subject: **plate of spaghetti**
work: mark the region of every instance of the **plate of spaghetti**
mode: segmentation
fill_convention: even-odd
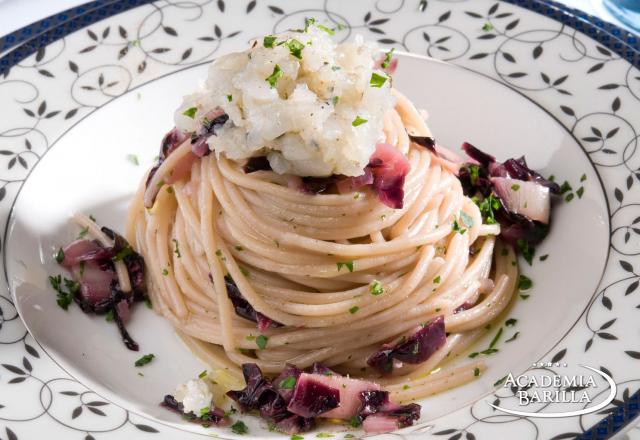
[[[220,23],[203,42],[230,40],[224,51],[117,93],[127,75],[114,65],[84,73],[76,60],[67,60],[79,88],[112,96],[106,104],[86,101],[65,114],[66,119],[95,106],[48,151],[22,185],[12,208],[4,246],[5,270],[19,315],[44,352],[90,391],[67,390],[54,380],[41,391],[42,407],[52,406],[53,394],[81,397],[70,418],[113,419],[123,407],[125,424],[148,433],[177,430],[187,436],[210,435],[223,438],[377,437],[474,439],[529,435],[530,430],[570,436],[541,425],[552,417],[587,425],[598,421],[597,410],[628,399],[633,387],[620,380],[638,353],[629,347],[615,369],[591,356],[607,350],[597,345],[626,338],[617,329],[611,292],[601,289],[611,264],[610,249],[632,243],[636,218],[613,230],[610,217],[626,207],[623,189],[608,184],[599,167],[615,167],[616,150],[608,144],[631,130],[578,112],[578,103],[551,110],[529,96],[531,71],[500,73],[499,78],[434,57],[453,37],[440,35],[452,12],[438,14],[436,28],[410,28],[402,41],[353,33],[338,13],[308,10],[285,14],[282,8],[268,5],[267,12],[281,18],[271,31],[222,31]],[[632,260],[616,259],[616,270],[625,272],[623,297],[631,296],[638,286]],[[557,96],[574,96],[564,77],[542,72],[541,79]],[[179,32],[153,13],[142,20],[140,36],[148,25],[173,39]],[[30,114],[43,121],[57,116],[56,103],[42,101]],[[114,33],[127,40],[125,26],[87,35],[100,47]],[[174,50],[159,44],[136,69],[142,74],[153,59]],[[388,20],[367,13],[364,26],[376,35]],[[532,29],[521,41],[537,41],[530,56],[537,60],[545,50]],[[496,51],[496,69],[517,59],[506,48]],[[500,6],[490,6],[487,15],[498,21],[512,16]],[[209,6],[176,6],[175,14],[203,13]],[[615,120],[626,108],[618,97],[607,103]],[[490,20],[482,28],[481,41],[496,38]],[[417,38],[429,44],[426,55],[410,50]],[[578,380],[583,364],[598,374],[589,381]],[[16,374],[34,369],[26,356],[22,367],[6,367]],[[632,163],[636,148],[627,143],[623,161]],[[182,61],[201,56],[193,47],[180,54]],[[556,111],[575,122],[568,131]],[[465,57],[477,61],[490,55],[480,51]],[[634,172],[622,184],[633,191]],[[139,42],[118,52],[122,60]],[[101,430],[85,425],[86,438]],[[544,382],[543,376],[571,379]],[[591,315],[595,303],[605,310]],[[470,20],[479,13],[461,11]],[[520,25],[510,20],[506,32]],[[619,204],[611,213],[611,196]],[[584,318],[590,331],[579,329]]]

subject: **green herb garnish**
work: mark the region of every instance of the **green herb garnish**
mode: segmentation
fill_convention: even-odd
[[[385,69],[390,66],[389,65],[391,61],[393,53],[395,49],[396,48],[392,48],[389,52],[386,53],[383,62],[382,61],[381,66],[384,70]]]
[[[351,314],[355,314],[359,309],[359,307],[357,306],[355,306],[351,308],[350,307],[349,311]]]
[[[80,285],[76,281],[66,278],[63,279],[61,275],[49,276],[49,281],[51,285],[57,292],[57,303],[63,310],[68,310],[68,306],[73,302],[74,295],[80,291]]]
[[[533,282],[531,279],[524,275],[520,275],[519,277],[518,284],[518,290],[521,291],[526,291],[532,288],[533,286]]]
[[[369,286],[369,290],[372,295],[376,296],[380,295],[384,293],[384,289],[380,281],[376,280],[374,280]]]
[[[513,341],[519,336],[520,332],[516,332],[512,337],[506,340],[505,339],[505,343],[511,342]]]
[[[359,416],[354,416],[349,419],[349,425],[352,427],[356,428],[362,425],[362,421]]]
[[[457,221],[457,219],[454,219],[452,226],[452,230],[461,234],[463,236],[466,231],[466,229],[462,229],[459,225]]]
[[[291,39],[287,41],[286,41],[285,45],[289,50],[291,54],[292,55],[298,59],[302,59],[302,51],[305,47],[304,44],[299,41],[295,39]]]
[[[333,434],[325,433],[319,433],[315,436],[318,438],[330,438],[335,436]]]
[[[521,253],[524,259],[532,266],[532,261],[535,254],[535,249],[532,245],[531,247],[528,242],[522,239],[518,239],[516,242],[516,246]]]
[[[233,96],[230,94],[226,95],[226,97],[228,102],[232,102],[233,100]]]
[[[509,318],[505,323],[506,326],[515,326],[516,322],[517,324],[517,319],[513,318]]]
[[[384,85],[388,78],[375,72],[373,72],[370,79],[370,86],[373,87],[380,88]]]
[[[268,82],[271,88],[275,88],[279,79],[283,76],[283,72],[278,64],[276,64],[271,75],[264,79],[267,83]]]
[[[201,372],[198,376],[199,379],[203,379],[204,378],[208,375],[208,371],[206,370],[205,370]]]
[[[178,256],[176,257],[181,258],[181,255],[179,247],[179,243],[176,239],[172,239],[172,240],[174,244],[174,253]]]
[[[474,369],[474,375],[475,377],[479,377],[481,372],[480,373],[480,369],[477,367],[475,368]]]
[[[340,98],[339,96],[335,96],[332,98],[332,102],[334,106],[335,107],[338,103]]]
[[[295,388],[296,380],[295,376],[289,376],[280,382],[280,388],[285,389],[291,389]]]
[[[185,110],[182,114],[192,119],[194,119],[197,109],[196,107],[190,107],[189,109]]]
[[[64,260],[65,256],[64,252],[62,248],[59,248],[58,252],[55,255],[55,259],[60,265]]]
[[[338,272],[343,268],[341,267],[345,267],[347,268],[349,272],[353,272],[354,264],[354,262],[353,261],[349,261],[347,262],[337,262],[337,268]]]
[[[439,284],[441,281],[441,276],[439,275],[437,276],[433,279],[433,283],[435,284]]]
[[[547,260],[546,259],[550,256],[547,254],[541,256],[540,255],[539,260],[543,262]]]
[[[258,348],[262,350],[266,348],[268,340],[268,338],[267,337],[263,335],[259,335],[256,339],[255,341]]]
[[[108,322],[112,322],[115,320],[114,313],[113,309],[111,309],[106,313],[105,318],[105,320]]]
[[[269,48],[273,48],[274,46],[274,42],[276,41],[277,37],[270,35],[264,37],[263,42],[264,47]]]
[[[483,25],[482,29],[483,31],[488,32],[494,29],[493,25],[491,23],[487,22]]]
[[[82,228],[80,232],[79,231],[78,239],[82,239],[83,238],[87,235],[89,231],[89,227],[84,227],[86,228]]]
[[[242,435],[248,433],[248,427],[243,421],[239,420],[232,425],[231,424],[231,429],[234,433]]]
[[[514,191],[518,191],[520,189],[520,185],[518,184],[513,184],[511,187],[512,190]]]
[[[155,354],[147,354],[136,360],[134,365],[137,367],[141,367],[148,364],[155,358]]]
[[[360,117],[361,116],[356,116],[356,117],[352,122],[352,126],[356,127],[368,122],[368,120]]]

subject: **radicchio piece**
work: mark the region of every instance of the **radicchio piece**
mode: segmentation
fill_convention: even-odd
[[[368,432],[386,432],[412,425],[414,421],[419,420],[421,407],[417,404],[398,405],[389,400],[389,392],[380,390],[372,390],[368,391],[363,391],[360,395],[361,406],[357,417],[363,424],[363,428]]]
[[[208,413],[198,416],[193,412],[185,413],[183,404],[179,402],[171,395],[165,395],[163,402],[160,405],[183,416],[183,418],[193,423],[201,424],[204,427],[208,427],[212,425],[221,426],[226,426],[230,424],[230,419],[226,417],[224,411],[214,405],[211,405]]]
[[[350,193],[359,189],[365,186],[373,184],[374,180],[373,174],[371,168],[365,167],[363,175],[358,176],[346,177],[337,181],[336,186],[339,193]]]
[[[476,163],[467,163],[460,169],[459,176],[465,195],[473,196],[479,193],[485,198],[493,195],[500,203],[500,208],[494,211],[495,218],[501,226],[500,237],[510,244],[526,243],[533,246],[538,243],[548,234],[548,224],[535,220],[524,215],[510,210],[507,201],[503,199],[505,192],[500,188],[496,191],[495,183],[503,181],[499,178],[513,179],[518,181],[534,183],[546,188],[553,194],[560,194],[560,188],[558,184],[545,178],[537,172],[529,168],[524,157],[509,159],[502,163],[496,161],[496,158],[466,142],[461,146],[465,153]],[[543,220],[548,219],[548,209],[542,209],[540,216],[535,216]]]
[[[329,386],[317,379],[316,375],[304,373],[299,376],[292,396],[287,408],[291,412],[300,416],[309,418],[316,417],[333,409],[340,405],[340,390]]]
[[[416,136],[408,134],[410,141],[415,143],[427,149],[432,153],[437,156],[438,156],[436,149],[436,143],[434,137],[422,136]]]
[[[161,146],[156,165],[150,170],[145,186],[148,187],[153,176],[167,157],[180,145],[190,137],[190,133],[178,129],[175,127],[165,135],[161,142]]]
[[[405,179],[410,170],[410,164],[405,155],[394,146],[384,143],[379,143],[370,159],[368,166],[371,170],[373,175],[373,188],[382,203],[394,209],[401,209],[403,206],[404,192],[404,185]]]
[[[85,313],[104,314],[111,311],[124,343],[130,350],[138,351],[138,345],[131,337],[125,329],[125,324],[128,320],[132,303],[146,299],[145,270],[143,257],[134,251],[124,237],[103,226],[102,231],[115,242],[112,247],[105,247],[96,240],[76,240],[63,248],[64,258],[60,264],[72,273],[81,288],[74,294],[74,300]],[[121,259],[126,267],[131,282],[132,292],[125,294],[120,290],[114,262]]]
[[[268,160],[266,156],[261,156],[257,157],[253,157],[249,158],[243,168],[243,171],[247,174],[252,173],[258,171],[271,171],[272,169]]]
[[[386,344],[378,351],[370,356],[367,360],[367,364],[384,374],[393,371],[393,359],[410,364],[418,364],[424,362],[435,352],[445,344],[446,338],[444,316],[440,315],[428,322],[410,336],[393,346]]]
[[[256,311],[250,303],[243,297],[234,280],[229,275],[225,275],[225,283],[227,294],[233,305],[235,311],[238,316],[257,323],[259,331],[262,332],[266,331],[270,327],[276,328],[283,325],[267,317],[261,313]]]
[[[453,314],[457,314],[457,313],[465,311],[473,307],[475,304],[469,301],[465,301],[459,306],[453,310]]]
[[[314,421],[294,414],[287,410],[287,403],[278,390],[268,378],[264,377],[259,367],[252,363],[242,364],[243,375],[247,386],[242,390],[227,392],[227,396],[236,402],[242,412],[246,412],[254,410],[258,410],[263,418],[275,424],[278,430],[291,434],[308,431],[314,427]]]
[[[301,188],[303,192],[310,194],[318,194],[322,193],[326,191],[339,180],[339,176],[332,175],[328,177],[302,177],[302,183]]]
[[[216,131],[220,128],[229,120],[229,116],[225,113],[219,113],[222,111],[218,110],[213,113],[217,116],[210,115],[213,119],[204,121],[205,122],[198,132],[192,133],[191,138],[192,152],[199,158],[210,154],[211,152],[207,140],[211,135],[216,135]]]

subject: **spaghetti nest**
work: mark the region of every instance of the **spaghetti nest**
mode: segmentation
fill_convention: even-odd
[[[377,377],[397,402],[410,400],[468,382],[485,366],[481,361],[428,374],[463,350],[485,332],[484,327],[506,307],[514,291],[517,272],[513,250],[495,241],[500,226],[483,224],[479,208],[465,195],[449,161],[410,141],[408,134],[431,136],[416,107],[396,91],[397,104],[385,117],[385,141],[405,153],[411,166],[404,185],[404,207],[395,210],[382,204],[370,189],[343,194],[308,194],[289,184],[293,178],[266,171],[245,173],[241,165],[213,153],[194,162],[189,177],[162,188],[151,209],[144,209],[145,183],[140,187],[130,209],[127,236],[147,261],[149,290],[155,310],[171,321],[197,355],[213,366],[226,369],[240,377],[239,365],[253,361],[266,373],[279,373],[288,362],[304,369],[317,362],[357,377]],[[421,324],[443,314],[448,335],[445,344],[422,364],[396,364],[392,374],[380,378],[366,360],[384,344],[397,342]],[[255,323],[237,315],[228,291],[230,280],[253,309],[279,325],[258,331]],[[187,140],[168,157],[152,178],[159,183],[192,149]]]

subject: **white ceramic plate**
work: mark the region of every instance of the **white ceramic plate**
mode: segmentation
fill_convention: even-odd
[[[0,341],[8,346],[0,355],[5,370],[0,378],[0,418],[13,434],[51,429],[63,438],[70,429],[78,437],[112,438],[212,434],[232,439],[230,429],[200,428],[157,406],[163,395],[206,368],[187,351],[164,320],[144,307],[136,308],[129,330],[141,346],[140,354],[125,350],[114,327],[73,307],[67,312],[58,307],[46,276],[61,272],[52,257],[54,250],[77,234],[67,221],[74,211],[95,215],[99,223],[122,230],[129,198],[158,151],[159,141],[172,124],[172,114],[182,95],[190,92],[206,74],[206,62],[219,54],[244,48],[249,38],[297,26],[309,15],[330,26],[343,25],[335,39],[352,38],[355,33],[421,56],[402,55],[393,84],[430,113],[429,123],[440,143],[455,148],[466,140],[501,158],[525,155],[532,167],[574,186],[574,199],[557,207],[551,233],[536,253],[550,257],[520,267],[536,283],[527,300],[519,297],[504,318],[517,318],[516,326],[504,327],[498,354],[487,357],[488,371],[474,383],[424,400],[421,422],[397,435],[442,438],[572,438],[621,408],[629,420],[640,382],[637,320],[638,248],[640,234],[636,171],[640,163],[637,153],[640,73],[623,59],[596,42],[543,16],[501,2],[431,2],[423,9],[418,1],[300,2],[164,2],[140,6],[101,21],[49,45],[21,61],[0,84],[3,117],[0,128],[0,175],[3,215],[8,216],[3,252],[6,275],[16,308],[32,336],[26,336],[9,297],[0,297]],[[604,370],[618,383],[618,397],[603,413],[556,419],[510,416],[490,408],[488,401],[515,409],[513,391],[494,384],[507,373],[520,374],[539,361],[559,363],[551,368],[562,374],[581,374],[581,363]],[[583,404],[529,405],[525,410],[540,413],[573,411]],[[245,416],[252,437],[279,437],[256,418]],[[158,357],[138,375],[133,362],[144,352]],[[606,381],[591,393],[594,405],[606,398]],[[474,349],[486,348],[501,326],[497,324]],[[339,437],[348,432],[344,427],[321,426]],[[131,153],[139,157],[139,167],[126,160]],[[482,30],[484,23],[492,23],[493,30]],[[443,58],[447,63],[423,57]]]

